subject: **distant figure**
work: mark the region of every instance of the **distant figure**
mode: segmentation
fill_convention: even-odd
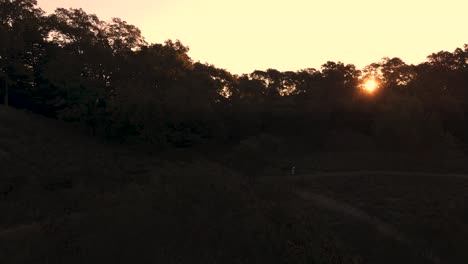
[[[291,171],[291,175],[295,175],[296,173],[296,167],[294,166],[292,166]]]

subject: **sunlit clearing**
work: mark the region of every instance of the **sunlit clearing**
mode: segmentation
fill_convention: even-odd
[[[366,92],[373,93],[378,87],[378,83],[374,78],[370,78],[370,79],[365,80],[362,87]]]

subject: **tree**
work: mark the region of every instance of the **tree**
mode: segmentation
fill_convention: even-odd
[[[41,19],[43,11],[36,7],[37,2],[32,0],[17,1],[15,0],[0,0],[0,35],[2,40],[0,46],[0,77],[3,81],[4,87],[4,102],[7,106],[11,101],[9,97],[14,94],[16,99],[14,104],[18,106],[27,106],[32,88],[36,88],[37,82],[38,63],[43,46],[44,28]]]
[[[56,101],[59,112],[59,116],[65,119],[80,121],[88,125],[94,134],[99,123],[107,123],[106,118],[107,113],[104,107],[114,91],[113,79],[121,64],[114,58],[115,48],[124,49],[124,44],[130,44],[125,37],[130,33],[123,30],[121,36],[116,33],[121,25],[129,30],[134,30],[137,35],[138,30],[120,20],[114,20],[109,26],[95,15],[87,13],[81,9],[70,9],[58,8],[54,13],[48,17],[48,39],[55,47],[45,66],[44,77],[60,92]]]
[[[119,18],[112,18],[111,22],[105,24],[104,34],[109,44],[112,48],[115,54],[122,54],[131,52],[136,50],[147,44],[142,35],[140,29],[133,25],[131,25],[124,21]]]
[[[356,94],[358,86],[358,78],[360,75],[360,71],[356,69],[355,65],[349,64],[345,65],[345,64],[341,62],[334,63],[330,61],[322,65],[321,70],[322,78],[321,82],[321,86],[325,89],[325,98],[329,104],[333,105],[333,107],[338,108],[348,107],[352,101]]]
[[[416,78],[416,73],[413,65],[408,65],[402,60],[396,57],[392,58],[384,57],[381,61],[377,63],[373,63],[365,67],[363,71],[365,77],[371,77],[377,80],[379,84],[379,89],[380,93],[392,92],[396,92],[403,93],[408,92],[408,87],[411,86],[411,82]]]

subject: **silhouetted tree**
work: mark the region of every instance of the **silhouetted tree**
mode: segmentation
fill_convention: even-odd
[[[117,18],[105,22],[81,9],[57,8],[53,14],[45,15],[34,0],[0,0],[0,84],[4,103],[87,125],[94,134],[101,131],[107,135],[122,139],[138,139],[157,143],[188,146],[206,139],[243,140],[264,133],[318,138],[332,131],[347,130],[374,136],[380,143],[388,140],[398,146],[410,146],[416,148],[447,134],[467,142],[468,121],[466,117],[468,111],[468,44],[452,52],[442,51],[429,55],[427,62],[416,65],[409,65],[399,58],[385,58],[358,71],[354,65],[328,61],[319,70],[310,68],[297,71],[260,70],[238,76],[209,64],[194,63],[188,54],[189,48],[178,41],[169,40],[161,44],[148,44],[137,27]],[[379,81],[379,89],[371,95],[364,93],[360,86],[365,79],[371,76]]]
[[[36,1],[30,0],[22,1],[2,0],[0,3],[0,34],[2,40],[0,46],[0,77],[3,83],[4,103],[7,104],[12,103],[16,106],[25,107],[30,103],[32,90],[37,87],[37,76],[40,57],[42,52],[43,44],[44,31],[41,19],[43,11],[36,7]],[[15,101],[11,102],[10,97],[14,95]]]

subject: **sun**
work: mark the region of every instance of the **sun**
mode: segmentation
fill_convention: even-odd
[[[370,78],[364,81],[362,86],[365,91],[369,93],[373,93],[378,87],[378,83],[374,78]]]

